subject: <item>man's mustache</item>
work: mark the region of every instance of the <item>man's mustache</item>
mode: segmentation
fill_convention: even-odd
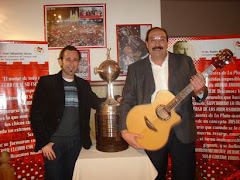
[[[155,46],[157,47],[153,47],[152,50],[158,50],[156,49],[162,50],[164,48],[160,46]]]

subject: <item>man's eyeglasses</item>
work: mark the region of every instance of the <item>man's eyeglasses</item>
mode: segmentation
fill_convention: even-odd
[[[160,41],[158,42],[163,43],[167,41],[166,37],[151,37],[150,39],[149,37],[149,42],[152,43],[157,43],[157,41]]]

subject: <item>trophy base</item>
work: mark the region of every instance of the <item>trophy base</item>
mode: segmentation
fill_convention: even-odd
[[[113,137],[96,137],[96,149],[103,152],[117,152],[125,150],[128,148],[128,144],[126,143],[122,137],[117,137],[119,138]]]

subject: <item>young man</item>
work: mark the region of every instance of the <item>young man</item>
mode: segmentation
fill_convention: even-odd
[[[75,76],[75,73],[78,67],[81,57],[80,53],[74,46],[67,46],[61,50],[58,60],[58,62],[62,70],[57,74],[40,77],[34,94],[30,116],[31,125],[36,139],[35,151],[43,150],[42,151],[44,157],[45,171],[45,180],[72,180],[72,177],[75,163],[82,147],[89,149],[91,145],[89,120],[90,122],[90,112],[91,108],[96,109],[101,102],[101,101],[91,89],[90,85],[87,81]]]
[[[205,79],[201,74],[197,73],[192,60],[190,57],[180,54],[171,53],[167,51],[168,45],[168,37],[167,33],[164,29],[157,27],[148,30],[146,37],[146,45],[149,52],[150,56],[142,60],[136,62],[129,66],[125,85],[123,90],[123,94],[120,111],[121,132],[122,136],[128,143],[128,144],[137,149],[142,149],[142,147],[137,143],[135,138],[144,138],[143,135],[129,132],[126,126],[126,117],[128,113],[135,105],[146,104],[153,102],[158,91],[163,90],[168,90],[175,95],[176,95],[190,83],[193,88],[193,93],[187,97],[183,104],[175,109],[182,119],[181,123],[173,127],[170,133],[167,144],[159,150],[155,151],[145,151],[151,160],[158,172],[157,180],[165,180],[169,154],[171,156],[173,172],[173,179],[178,180],[194,180],[195,176],[195,167],[196,163],[195,150],[195,141],[197,136],[194,112],[192,102],[192,95],[199,103],[207,97],[207,89],[205,86]]]

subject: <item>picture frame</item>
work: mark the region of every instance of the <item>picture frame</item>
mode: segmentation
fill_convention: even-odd
[[[152,24],[119,24],[121,25],[116,25],[117,43],[117,60],[120,67],[123,71],[123,73],[119,76],[125,76],[127,75],[127,71],[128,65],[129,65],[141,59],[143,59],[148,56],[148,51],[145,45],[145,39],[146,33],[151,27],[152,29]]]
[[[44,5],[44,17],[45,37],[45,41],[47,41],[49,49],[55,49],[62,48],[68,45],[72,45],[79,48],[103,48],[107,47],[106,42],[106,3],[100,4],[72,4],[50,5]]]
[[[90,63],[90,53],[89,49],[77,49],[79,50],[81,54],[81,58],[78,68],[77,73],[76,71],[75,75],[81,78],[86,80],[91,81]]]

